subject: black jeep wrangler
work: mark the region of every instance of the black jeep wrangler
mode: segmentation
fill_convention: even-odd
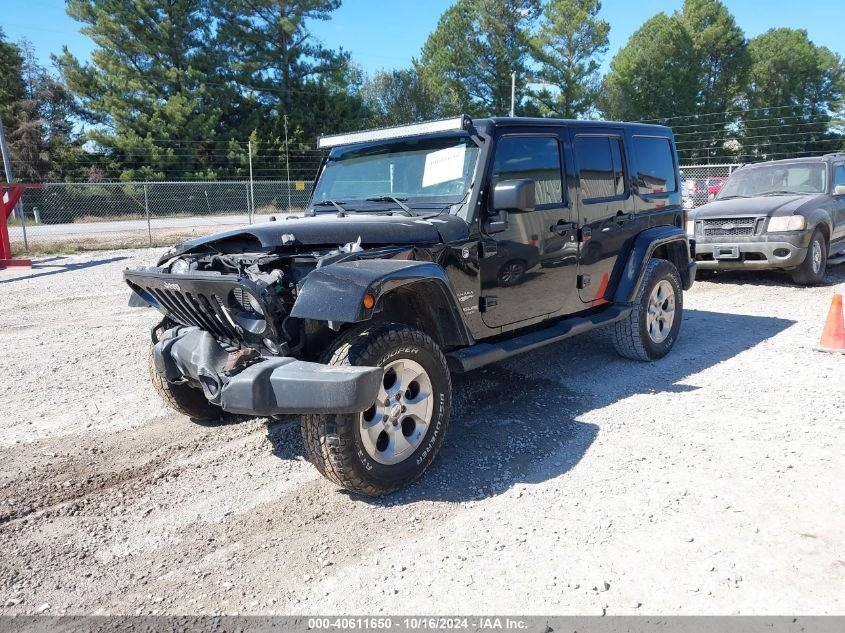
[[[249,226],[184,243],[166,253],[155,268],[125,271],[133,305],[154,306],[165,316],[153,330],[150,366],[153,385],[174,409],[194,418],[217,418],[222,411],[261,416],[301,413],[305,449],[319,471],[338,485],[368,495],[384,495],[409,483],[428,469],[445,437],[451,401],[450,372],[463,372],[606,325],[619,352],[629,358],[650,362],[670,352],[682,324],[682,291],[691,287],[695,271],[686,234],[673,136],[670,129],[651,125],[517,118],[474,120],[465,117],[321,138],[320,147],[329,149],[304,216]]]

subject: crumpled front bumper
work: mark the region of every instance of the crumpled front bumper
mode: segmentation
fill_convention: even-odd
[[[330,366],[298,360],[290,357],[263,357],[244,367],[229,370],[225,369],[231,355],[209,333],[194,327],[177,327],[165,332],[153,347],[155,368],[170,382],[177,383],[187,381],[200,386],[208,400],[228,412],[261,416],[284,414],[333,413],[354,413],[366,410],[375,401],[383,376],[383,370],[379,367]]]

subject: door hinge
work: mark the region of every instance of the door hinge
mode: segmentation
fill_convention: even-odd
[[[590,276],[590,275],[586,274],[582,275],[577,275],[577,288],[582,289],[590,285],[591,281]]]
[[[497,297],[493,296],[485,296],[480,299],[479,312],[486,312],[493,308],[497,306],[498,302]]]

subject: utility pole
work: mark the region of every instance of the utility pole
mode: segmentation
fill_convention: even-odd
[[[288,206],[287,211],[290,212],[291,208],[291,185],[289,163],[288,140],[288,124],[287,126],[288,118],[286,112],[284,116],[285,150],[286,164],[287,181],[288,201]]]
[[[509,115],[509,117],[515,117],[515,86],[516,74],[514,71],[511,76],[512,81],[511,88],[511,105]]]
[[[248,210],[249,223],[252,224],[254,220],[254,184],[253,177],[252,154],[252,145],[250,139],[248,143],[249,160],[250,196],[251,200],[250,207]]]

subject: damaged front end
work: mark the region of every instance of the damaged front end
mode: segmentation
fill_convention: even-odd
[[[367,409],[375,399],[382,380],[382,368],[375,367],[329,366],[288,357],[264,357],[227,351],[210,334],[195,327],[178,327],[169,329],[153,347],[155,369],[170,382],[177,383],[187,381],[199,385],[208,401],[231,413],[266,416],[285,414],[332,413],[355,413]]]
[[[351,413],[366,410],[375,399],[382,377],[382,369],[377,367],[338,367],[302,360],[308,325],[290,315],[298,290],[298,283],[323,260],[311,254],[225,253],[204,251],[171,258],[157,268],[125,271],[124,278],[134,292],[130,304],[153,306],[165,315],[164,323],[154,332],[153,351],[156,370],[171,384],[187,383],[202,390],[207,400],[228,412],[264,416],[295,413]]]

